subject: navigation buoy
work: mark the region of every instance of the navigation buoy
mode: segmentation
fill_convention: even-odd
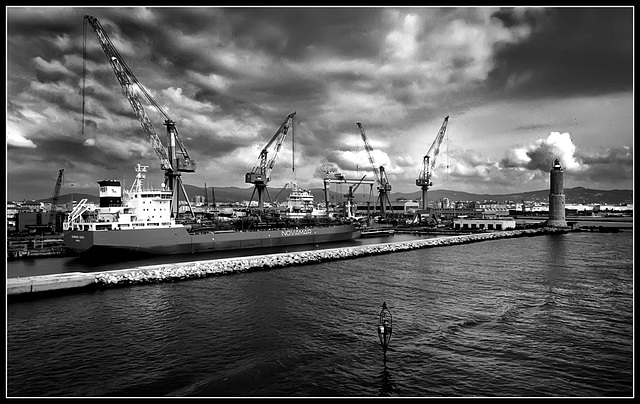
[[[386,360],[386,352],[388,348],[392,333],[393,324],[392,323],[392,316],[387,306],[386,301],[383,301],[382,309],[379,316],[379,322],[377,328],[380,341]]]

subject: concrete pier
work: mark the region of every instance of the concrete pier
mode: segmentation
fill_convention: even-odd
[[[57,292],[82,288],[103,288],[115,286],[173,281],[210,276],[270,269],[328,261],[346,259],[418,249],[467,243],[511,237],[530,236],[569,232],[571,230],[548,227],[536,229],[516,230],[439,237],[426,239],[320,250],[273,254],[200,261],[144,266],[120,270],[85,273],[81,272],[7,279],[7,296],[30,295],[42,292]]]
[[[74,273],[68,273],[17,278],[10,278],[6,279],[7,295],[12,295],[29,293],[46,292],[66,289],[70,289],[86,287],[95,284],[95,274],[91,273],[85,273],[78,272]]]

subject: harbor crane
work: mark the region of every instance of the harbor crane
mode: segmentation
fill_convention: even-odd
[[[48,224],[48,229],[53,232],[54,232],[55,209],[57,205],[59,197],[61,186],[63,182],[64,178],[64,169],[60,169],[59,172],[52,197],[50,202],[51,202],[49,213]]]
[[[444,138],[448,123],[449,116],[446,116],[442,125],[434,141],[428,151],[423,158],[423,167],[419,174],[418,178],[416,180],[416,185],[422,188],[422,210],[428,210],[428,205],[427,192],[429,187],[433,185],[431,181],[431,176],[435,167],[436,159],[439,153],[440,146]]]
[[[372,188],[376,181],[370,180],[365,180],[366,175],[359,179],[348,179],[341,175],[331,178],[327,175],[330,172],[326,171],[327,177],[323,180],[324,188],[324,195],[326,207],[326,211],[329,212],[328,185],[330,186],[331,183],[336,183],[340,184],[344,183],[349,184],[354,184],[349,187],[349,191],[345,196],[347,199],[347,213],[348,217],[356,216],[351,213],[351,207],[355,192],[360,184],[369,184]]]
[[[264,204],[263,194],[266,192],[270,199],[267,189],[267,184],[270,180],[271,172],[275,164],[275,161],[290,128],[291,128],[293,137],[293,119],[296,113],[295,111],[286,117],[284,121],[266,145],[261,151],[259,155],[260,162],[259,165],[254,167],[251,172],[245,174],[245,183],[249,183],[254,184],[254,188],[249,205],[257,191],[258,203],[258,209],[262,209]],[[270,160],[267,160],[269,150],[272,145],[274,146],[273,154]]]
[[[346,209],[348,218],[355,217],[355,211],[353,203],[355,193],[358,188],[366,177],[365,175],[354,185],[349,186],[347,194],[344,195],[346,199]]]
[[[371,164],[373,169],[376,182],[378,185],[380,208],[380,213],[382,218],[386,218],[386,207],[388,206],[390,211],[392,212],[392,206],[389,198],[389,194],[392,188],[388,181],[384,166],[377,166],[373,158],[372,153],[373,149],[370,145],[366,136],[365,131],[361,123],[357,122],[356,124],[360,131],[361,137],[365,145],[365,149],[367,153],[369,161]]]
[[[175,122],[161,107],[138,80],[128,66],[111,41],[100,23],[95,17],[86,14],[83,20],[92,27],[98,38],[101,46],[122,88],[153,148],[160,160],[161,168],[164,172],[165,178],[164,184],[172,191],[171,216],[176,219],[179,212],[180,190],[184,193],[191,215],[195,216],[181,179],[181,172],[196,172],[196,163],[189,155],[179,135]],[[164,124],[167,129],[167,149],[163,144],[156,132],[138,97],[138,93],[151,104],[152,108],[156,110],[164,120]]]

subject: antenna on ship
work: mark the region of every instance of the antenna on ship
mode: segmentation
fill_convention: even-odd
[[[139,162],[136,166],[136,171],[137,173],[134,182],[130,191],[130,193],[136,192],[140,192],[144,189],[142,189],[143,180],[146,178],[146,174],[148,166],[142,166]],[[163,186],[164,188],[164,184],[163,182]]]

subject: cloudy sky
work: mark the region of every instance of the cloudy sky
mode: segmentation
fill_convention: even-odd
[[[633,189],[633,7],[594,8],[378,7],[346,8],[239,8],[7,7],[7,198],[16,200],[51,197],[60,168],[66,173],[61,193],[84,192],[97,194],[97,180],[118,178],[130,187],[137,163],[149,166],[148,182],[159,187],[163,177],[158,158],[120,86],[94,32],[82,19],[86,13],[97,18],[129,68],[159,106],[175,121],[184,146],[197,165],[196,172],[182,174],[185,185],[250,188],[243,176],[259,163],[258,155],[289,114],[295,111],[294,129],[286,138],[271,175],[270,188],[281,188],[290,181],[306,188],[320,188],[327,169],[342,173],[348,178],[374,177],[356,122],[361,122],[372,149],[374,164],[383,166],[394,192],[414,192],[423,160],[446,116],[451,116],[432,177],[432,188],[498,194],[548,189],[552,162],[557,157],[565,169],[565,188],[580,186],[596,189]],[[141,97],[147,116],[166,147],[166,131],[160,115]]]

